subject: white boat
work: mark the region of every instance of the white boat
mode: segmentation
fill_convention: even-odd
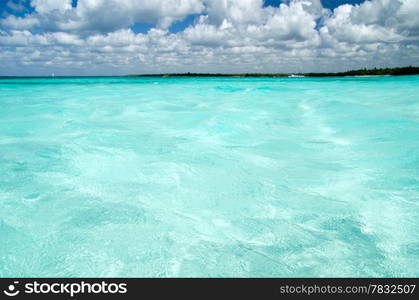
[[[292,74],[287,77],[289,78],[303,78],[306,76],[302,75],[298,75]]]

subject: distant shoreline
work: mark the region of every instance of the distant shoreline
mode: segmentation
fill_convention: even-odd
[[[111,77],[130,78],[153,77],[163,78],[170,77],[214,77],[237,78],[247,78],[245,77],[253,78],[257,77],[264,78],[283,78],[294,77],[298,78],[305,77],[309,78],[332,77],[369,77],[390,76],[419,75],[419,67],[414,67],[410,66],[408,67],[377,69],[365,69],[353,70],[345,72],[327,73],[230,73],[171,73],[149,74],[113,75],[115,76],[0,76],[0,79],[27,78],[107,78]]]
[[[269,77],[274,78],[278,77],[282,78],[295,76],[296,77],[311,77],[309,78],[318,77],[356,77],[389,76],[414,75],[419,75],[419,67],[414,67],[410,66],[408,67],[395,68],[375,69],[367,69],[353,70],[345,72],[327,73],[238,73],[234,74],[216,73],[178,73],[156,74],[138,74],[126,75],[126,77],[236,77],[240,78],[247,77]]]

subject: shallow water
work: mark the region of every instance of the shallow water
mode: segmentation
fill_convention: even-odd
[[[0,79],[0,277],[41,276],[122,276],[127,277],[150,276],[358,276],[419,276],[419,76],[400,77],[300,79],[238,78],[90,78]]]

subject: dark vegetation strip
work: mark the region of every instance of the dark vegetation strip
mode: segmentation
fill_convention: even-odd
[[[309,77],[334,77],[357,76],[382,76],[391,75],[395,76],[404,75],[419,75],[419,67],[408,66],[408,67],[373,69],[364,69],[333,73],[261,73],[240,73],[236,74],[216,73],[179,73],[157,74],[136,74],[121,76],[55,76],[58,78],[96,78],[119,77],[286,77],[294,75]],[[0,79],[27,78],[51,78],[51,76],[0,76]]]
[[[242,73],[236,74],[214,73],[180,73],[158,74],[149,74],[127,75],[127,77],[287,77],[293,75],[298,75],[308,77],[332,77],[355,76],[377,76],[392,75],[396,76],[403,75],[419,75],[419,67],[414,67],[410,66],[408,67],[376,69],[378,68],[371,69],[367,69],[353,70],[345,72],[331,73],[293,73],[295,74],[287,73]]]

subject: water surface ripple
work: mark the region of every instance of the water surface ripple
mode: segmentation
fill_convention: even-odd
[[[90,277],[107,276],[197,276],[201,277],[238,276],[379,276],[419,276],[419,76],[400,77],[301,79],[237,78],[94,78],[0,79],[0,277],[35,276]]]

